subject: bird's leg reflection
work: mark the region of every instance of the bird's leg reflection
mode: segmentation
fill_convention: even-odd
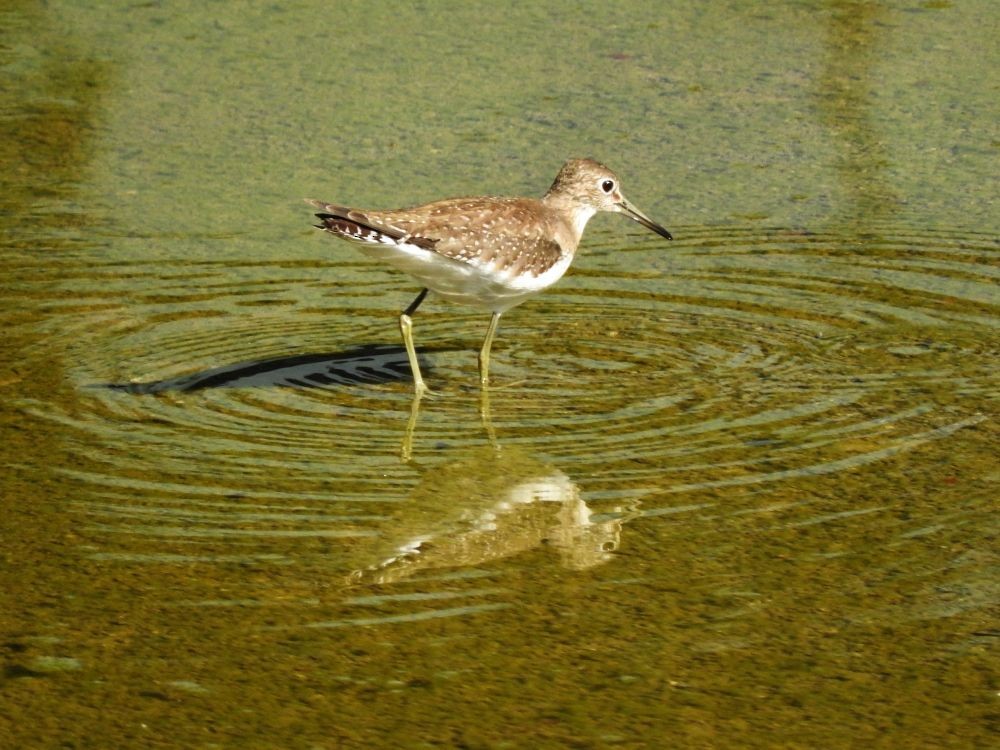
[[[489,392],[486,388],[480,388],[480,416],[483,427],[489,441],[494,450],[500,451],[500,446],[497,440],[495,429],[492,422]]]
[[[416,391],[411,402],[410,412],[400,451],[401,460],[406,463],[411,462],[413,457],[413,446],[422,398],[426,394]],[[499,451],[500,447],[492,421],[489,394],[488,390],[481,388],[480,393],[479,412],[483,428],[490,444],[494,450]]]
[[[412,452],[414,436],[418,420],[421,400],[423,395],[420,391],[415,391],[411,403],[410,413],[401,447],[400,455],[403,462],[408,463],[412,460]]]

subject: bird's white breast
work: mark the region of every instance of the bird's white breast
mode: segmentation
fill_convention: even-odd
[[[483,262],[476,259],[456,260],[405,242],[378,244],[365,243],[360,247],[366,254],[410,275],[440,296],[452,302],[473,306],[493,312],[503,312],[519,304],[558,281],[565,273],[572,261],[572,254],[566,254],[545,271],[537,275],[530,273],[516,274],[502,268],[495,262]]]

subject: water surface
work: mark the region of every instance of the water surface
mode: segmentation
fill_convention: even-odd
[[[16,4],[0,13],[2,348],[0,371],[3,476],[0,739],[14,747],[858,747],[990,747],[996,714],[998,290],[997,133],[995,19],[987,2],[808,2],[770,7],[738,2],[655,11],[631,3],[489,8],[465,4],[252,6],[237,14],[199,5]],[[628,197],[676,235],[671,244],[618,217],[595,217],[569,276],[503,318],[492,359],[495,387],[484,400],[476,386],[476,355],[488,316],[428,299],[414,325],[433,397],[414,406],[395,318],[418,290],[412,283],[312,229],[303,196],[384,208],[465,193],[540,194],[568,156],[595,156],[619,171]]]

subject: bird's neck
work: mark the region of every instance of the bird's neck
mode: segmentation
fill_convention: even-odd
[[[542,198],[542,202],[545,206],[559,215],[563,222],[570,230],[574,237],[574,245],[579,241],[590,218],[596,213],[596,209],[588,205],[583,204],[564,195],[550,192]]]

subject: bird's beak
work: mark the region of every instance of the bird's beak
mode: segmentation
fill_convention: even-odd
[[[619,211],[640,224],[661,236],[669,240],[673,239],[671,233],[666,229],[653,221],[635,207],[622,196],[621,200],[617,204]]]

